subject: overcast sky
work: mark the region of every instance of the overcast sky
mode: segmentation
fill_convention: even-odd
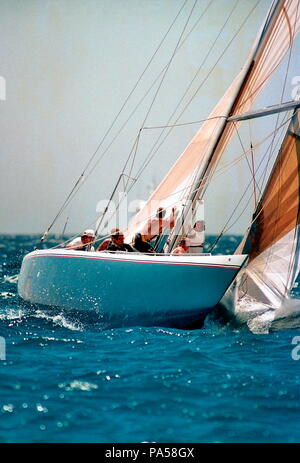
[[[3,94],[4,78],[6,83],[6,99],[0,101],[1,125],[0,164],[0,233],[42,233],[49,225],[109,127],[184,2],[179,0],[0,0],[0,77],[0,99]],[[221,52],[255,4],[256,0],[213,0],[208,10],[175,56],[147,120],[147,126],[164,124],[199,67],[233,7],[237,4],[223,33],[202,68],[190,94],[197,88]],[[134,142],[153,97],[153,91],[145,100],[98,165],[54,228],[54,232],[61,232],[68,215],[69,219],[67,232],[77,232],[92,224],[97,215],[96,208],[98,201],[108,198]],[[237,38],[181,118],[182,122],[199,120],[206,117],[241,68],[271,2],[267,0],[261,0]],[[177,129],[155,157],[132,192],[135,198],[146,199],[152,184],[157,185],[200,126],[191,125],[184,129]],[[186,5],[163,46],[118,120],[115,127],[96,155],[100,155],[170,58],[195,0],[187,0]],[[213,189],[205,214],[210,232],[217,232],[222,212],[230,213],[228,204],[241,187],[236,176],[230,180],[230,188],[224,188],[224,181],[220,180]],[[134,168],[138,169],[150,146],[156,131],[148,131],[141,140]],[[186,31],[190,30],[210,2],[206,0],[198,0]],[[231,232],[242,232],[242,226],[238,225]],[[294,67],[289,75],[294,76],[298,73]],[[290,77],[288,90],[291,94]]]

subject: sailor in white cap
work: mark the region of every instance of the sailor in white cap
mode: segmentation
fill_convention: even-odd
[[[93,242],[95,238],[95,234],[94,230],[90,229],[86,229],[81,235],[81,236],[74,239],[69,243],[66,246],[66,248],[75,250],[90,251],[95,251],[94,245],[90,244]]]

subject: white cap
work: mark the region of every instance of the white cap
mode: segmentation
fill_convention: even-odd
[[[81,236],[86,235],[86,236],[95,237],[95,233],[94,230],[90,229],[88,229],[84,231]]]

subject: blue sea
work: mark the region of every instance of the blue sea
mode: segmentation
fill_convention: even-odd
[[[203,328],[191,331],[164,328],[159,326],[106,329],[98,322],[79,315],[70,317],[67,312],[51,313],[24,303],[17,295],[17,278],[23,256],[37,244],[37,236],[3,236],[0,243],[0,344],[7,358],[0,360],[0,442],[13,443],[63,443],[85,443],[89,442],[108,443],[142,442],[171,443],[223,443],[300,442],[300,361],[291,354],[300,331],[287,325],[284,329],[266,334],[253,334],[246,325],[238,325],[217,311],[207,318]],[[239,238],[231,236],[219,243],[218,252],[231,252],[236,246]],[[296,285],[293,291],[295,303],[300,295]],[[55,237],[51,237],[50,244],[55,244]],[[208,237],[208,246],[215,238]]]

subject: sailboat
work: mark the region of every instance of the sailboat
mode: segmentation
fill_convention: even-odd
[[[155,216],[158,206],[166,212],[166,219],[170,220],[176,204],[176,220],[161,253],[155,255],[136,253],[78,251],[55,248],[33,251],[24,257],[18,281],[19,296],[31,303],[79,311],[96,311],[110,326],[153,325],[183,328],[188,327],[201,320],[223,299],[234,307],[242,293],[263,303],[277,307],[288,294],[299,271],[299,245],[298,241],[299,205],[299,101],[279,102],[274,106],[253,111],[252,107],[256,98],[291,48],[300,26],[299,0],[277,0],[272,2],[270,9],[245,64],[231,85],[182,154],[140,210],[133,218],[125,233],[128,243],[137,232],[142,233],[148,222]],[[261,118],[287,111],[294,111],[287,133],[263,194],[255,208],[251,223],[242,242],[234,254],[218,255],[206,254],[177,256],[172,252],[191,225],[191,220],[203,200],[223,153],[243,120]]]

